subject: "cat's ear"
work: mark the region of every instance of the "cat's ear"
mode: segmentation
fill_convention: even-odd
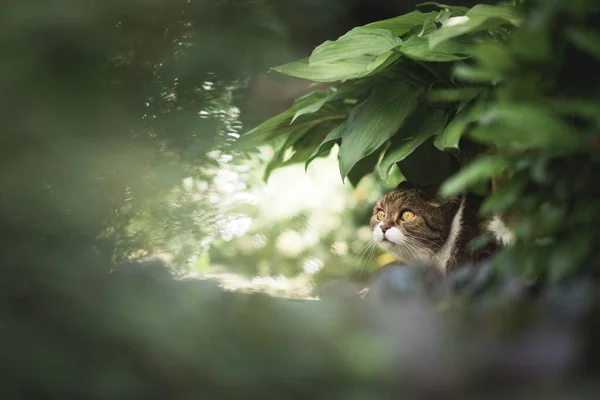
[[[413,184],[407,181],[402,181],[397,185],[397,189],[405,190],[412,189],[416,188],[417,187]]]

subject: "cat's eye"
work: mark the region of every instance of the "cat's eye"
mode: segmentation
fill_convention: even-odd
[[[377,220],[382,221],[385,216],[385,212],[383,211],[379,211],[376,215]]]
[[[413,212],[409,210],[405,210],[401,215],[401,220],[404,221],[408,221],[412,220],[415,216],[414,212]]]

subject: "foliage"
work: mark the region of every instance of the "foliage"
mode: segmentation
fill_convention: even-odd
[[[515,246],[503,252],[498,260],[502,266],[535,276],[548,272],[551,278],[558,279],[586,265],[599,265],[595,249],[600,243],[596,227],[600,213],[594,177],[598,170],[598,85],[595,76],[598,66],[599,33],[595,27],[599,16],[597,6],[593,1],[566,2],[545,0],[537,2],[522,1],[515,4],[481,5],[468,8],[426,3],[435,10],[427,12],[417,10],[405,15],[355,28],[337,40],[323,43],[307,59],[275,68],[279,72],[333,85],[325,92],[315,92],[303,98],[304,113],[288,110],[247,133],[240,144],[281,137],[294,139],[285,141],[276,158],[291,153],[289,160],[273,159],[272,164],[296,161],[310,163],[313,158],[305,154],[321,155],[335,143],[339,145],[339,162],[342,179],[349,178],[354,185],[365,175],[376,170],[385,178],[395,164],[406,179],[421,185],[443,183],[443,195],[450,195],[469,190],[489,194],[481,210],[482,214],[500,213],[510,220],[516,236]],[[320,122],[324,114],[339,121],[334,128]],[[502,183],[492,195],[487,191],[491,180]],[[331,106],[329,114],[318,113],[326,104]]]
[[[1,229],[5,236],[15,229],[23,233],[21,239],[34,249],[40,242],[59,240],[87,246],[116,264],[140,251],[175,251],[172,243],[186,239],[186,250],[211,234],[212,214],[206,196],[187,200],[182,182],[186,177],[205,182],[212,188],[211,171],[222,167],[220,157],[208,152],[216,148],[223,154],[241,126],[238,120],[239,111],[232,104],[232,92],[243,83],[239,80],[250,72],[265,68],[262,61],[282,62],[286,57],[275,56],[283,42],[277,20],[262,6],[243,1],[223,5],[205,1],[154,1],[143,5],[137,1],[83,1],[52,2],[34,7],[19,1],[8,1],[2,14],[3,40],[8,52],[0,71],[0,84],[3,113],[0,183],[4,195],[0,198]],[[181,252],[178,266],[187,266],[188,250]],[[245,63],[234,63],[240,56],[245,58]],[[231,36],[244,38],[229,42]]]

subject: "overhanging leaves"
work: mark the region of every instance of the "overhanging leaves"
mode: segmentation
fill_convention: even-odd
[[[284,74],[317,82],[332,82],[360,78],[368,76],[388,66],[401,56],[397,53],[390,51],[377,56],[371,56],[367,55],[345,60],[340,60],[330,63],[322,63],[311,65],[308,58],[281,66],[272,69]]]
[[[425,13],[418,11],[414,11],[407,14],[393,18],[375,22],[366,25],[362,28],[375,29],[386,29],[391,31],[396,36],[403,36],[416,26],[421,26],[429,18],[435,18],[438,14],[438,12],[431,12]]]
[[[451,40],[445,41],[434,46],[430,46],[429,40],[427,36],[422,37],[412,36],[399,46],[398,49],[401,53],[410,58],[418,61],[439,62],[447,62],[465,59],[468,57],[465,53],[465,46],[461,43],[455,40]]]
[[[402,42],[400,39],[392,35],[391,31],[384,29],[368,29],[359,27],[350,31],[335,41],[327,41],[315,48],[308,60],[310,66],[333,64],[335,62],[368,56],[379,56],[390,51]]]
[[[417,113],[412,116],[404,127],[399,130],[397,134],[393,136],[390,147],[381,161],[379,168],[380,177],[387,180],[387,176],[392,165],[403,160],[408,156],[419,146],[431,137],[437,135],[443,128],[446,122],[446,114],[440,110],[432,110],[427,113]]]
[[[273,117],[241,136],[239,140],[235,143],[237,149],[247,149],[264,143],[264,142],[275,138],[290,131],[289,125],[288,121],[294,116],[296,112],[305,108],[327,97],[327,93],[320,91],[316,91],[303,96],[297,99],[289,109]]]
[[[341,139],[343,134],[346,129],[346,120],[331,130],[321,143],[313,152],[308,158],[305,163],[305,170],[308,166],[314,159],[328,151]]]
[[[514,7],[506,6],[495,6],[480,4],[469,10],[466,15],[449,18],[441,28],[429,35],[430,45],[433,47],[442,42],[461,35],[496,29],[500,26],[506,24],[519,25],[521,20]]]
[[[369,97],[354,108],[349,115],[347,127],[343,135],[339,153],[340,171],[343,179],[357,162],[374,152],[387,140],[394,135],[416,108],[422,92],[421,89],[412,87],[402,82],[397,81],[385,86],[376,87]]]

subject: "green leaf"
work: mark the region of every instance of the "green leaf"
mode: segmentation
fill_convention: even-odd
[[[459,149],[459,143],[462,136],[466,130],[469,124],[477,120],[477,119],[484,108],[483,102],[477,102],[476,104],[460,113],[449,123],[441,134],[436,137],[434,144],[438,149],[445,151],[449,149]]]
[[[296,112],[319,101],[327,96],[326,92],[316,91],[307,94],[297,99],[289,109],[269,119],[253,129],[241,136],[235,144],[235,148],[239,150],[251,148],[282,135],[290,132],[290,129],[286,121],[293,117]]]
[[[579,116],[592,120],[597,120],[600,113],[600,101],[596,100],[586,100],[575,98],[553,98],[551,99],[547,99],[544,104],[546,104],[553,109],[554,112],[565,115],[574,116],[572,115]]]
[[[482,92],[483,88],[455,88],[453,89],[433,89],[428,92],[428,97],[429,101],[434,102],[468,102],[472,100],[478,96]]]
[[[457,160],[449,153],[440,151],[435,148],[430,138],[418,147],[409,155],[397,164],[402,174],[407,180],[420,186],[435,185],[439,184],[453,174],[459,168]]]
[[[486,198],[481,205],[480,210],[480,215],[488,215],[495,213],[503,212],[514,205],[522,195],[528,182],[527,179],[513,179],[509,182],[500,186],[496,193]]]
[[[329,121],[315,126],[311,129],[297,141],[292,145],[293,152],[292,156],[279,165],[278,168],[297,163],[304,162],[316,151],[322,146],[324,140],[330,132],[337,124],[333,121]],[[332,141],[329,150],[335,142]]]
[[[412,87],[403,82],[391,82],[386,86],[376,87],[371,95],[352,110],[349,116],[346,130],[343,135],[339,155],[341,176],[343,180],[357,162],[374,152],[402,126],[415,109],[422,93],[421,89]]]
[[[379,169],[380,176],[386,180],[390,169],[394,164],[405,159],[418,147],[431,137],[437,135],[443,128],[446,122],[447,118],[446,114],[440,110],[433,110],[428,113],[415,113],[407,122],[405,126],[401,128],[397,134],[392,137],[390,148],[385,154],[380,164]]]
[[[506,22],[515,26],[519,26],[522,21],[522,17],[518,11],[514,6],[510,5],[501,5],[497,6],[484,4],[478,4],[473,7],[468,11],[466,15],[470,17],[476,17],[480,16],[488,18],[497,18],[506,21]]]
[[[422,37],[439,28],[436,24],[436,19],[432,18],[428,18],[424,23],[422,28],[417,37]]]
[[[512,160],[506,156],[500,155],[493,155],[478,158],[466,166],[458,173],[443,183],[440,190],[442,196],[447,197],[459,194],[471,187],[479,183],[488,181],[492,178],[501,174],[511,166]]]
[[[566,35],[569,40],[581,51],[587,53],[592,56],[600,60],[600,32],[593,30],[578,28],[574,27],[570,27],[566,29]]]
[[[364,26],[363,28],[374,29],[386,29],[391,31],[396,36],[400,36],[404,35],[414,28],[414,27],[423,25],[427,18],[435,18],[438,13],[434,12],[423,13],[419,11],[412,11],[404,15],[384,20],[371,23]]]
[[[505,24],[511,24],[517,26],[521,23],[521,19],[515,8],[511,6],[495,6],[480,4],[470,9],[464,16],[460,16],[449,18],[441,28],[429,35],[430,44],[432,47],[440,43],[455,37],[487,30],[494,30]]]
[[[471,56],[477,61],[479,66],[485,68],[483,69],[499,72],[504,72],[511,71],[515,66],[515,62],[511,53],[505,44],[496,42],[486,42],[486,43],[471,47],[468,51]]]
[[[490,83],[495,84],[503,78],[503,74],[497,71],[493,71],[485,68],[469,66],[465,65],[459,65],[454,68],[454,76],[459,79],[465,81],[476,83]]]
[[[434,6],[440,8],[444,10],[448,10],[454,13],[459,13],[464,14],[468,12],[469,8],[468,7],[448,5],[436,2],[428,1],[430,2],[426,2],[422,3],[416,5],[416,7],[427,6]]]
[[[379,149],[368,156],[359,161],[351,170],[348,174],[348,179],[353,187],[356,187],[362,178],[368,174],[373,172],[376,168],[382,156],[390,145],[390,141],[386,141]]]
[[[365,56],[379,56],[392,50],[402,42],[400,39],[392,35],[391,31],[384,29],[370,29],[359,27],[353,29],[335,41],[327,41],[315,48],[308,60],[311,67],[321,64],[331,64],[337,62]]]
[[[566,122],[544,108],[523,104],[508,104],[495,106],[480,117],[478,126],[471,130],[470,136],[479,142],[492,144],[499,147],[517,149],[540,148],[551,148],[557,150],[570,151],[583,144],[582,139],[577,131],[573,130]]]
[[[341,139],[343,134],[346,129],[347,122],[345,121],[331,130],[321,143],[312,153],[308,158],[305,163],[305,169],[307,169],[309,165],[314,159],[323,154],[327,152]]]
[[[370,56],[366,55],[351,59],[345,60],[341,60],[326,64],[322,63],[310,66],[308,58],[280,66],[273,69],[281,73],[292,76],[317,82],[333,82],[343,80],[355,79],[365,77],[373,74],[385,68],[398,59],[401,55],[396,52],[390,51],[377,56]]]
[[[447,62],[461,60],[469,57],[465,53],[465,46],[457,41],[446,41],[433,47],[429,43],[429,39],[426,37],[413,36],[408,39],[398,47],[399,52],[412,59],[420,61],[437,62]]]
[[[360,97],[367,91],[364,89],[370,88],[373,83],[372,81],[370,86],[365,82],[359,82],[358,84],[352,85],[349,84],[343,85],[339,88],[332,87],[326,95],[327,96],[321,96],[313,103],[297,111],[291,120],[290,124],[294,123],[297,118],[303,115],[316,113],[322,109],[326,105],[338,101],[344,100],[350,97]]]
[[[284,160],[284,156],[287,150],[290,148],[308,132],[312,127],[307,125],[302,127],[302,128],[291,133],[280,148],[276,151],[271,159],[267,165],[263,176],[263,180],[267,181],[272,171],[277,168],[281,166],[286,160]]]

